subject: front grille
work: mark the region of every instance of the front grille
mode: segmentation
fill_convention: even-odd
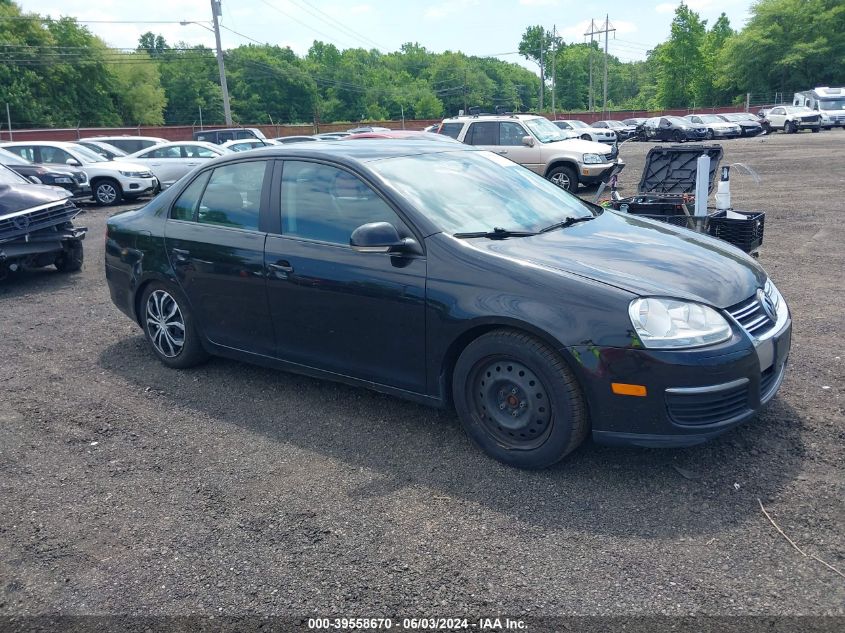
[[[726,385],[699,389],[669,389],[666,393],[666,403],[669,416],[676,424],[690,426],[710,425],[728,421],[748,413],[751,409],[748,401],[749,381],[745,378]]]
[[[79,213],[79,209],[71,202],[54,205],[31,212],[0,218],[0,243],[18,238],[30,233],[69,221]]]
[[[819,115],[809,115],[807,116],[803,116],[801,117],[804,122],[817,122],[821,119]]]
[[[756,294],[746,300],[727,309],[728,312],[747,333],[757,338],[775,326],[775,321],[766,313],[760,299]]]

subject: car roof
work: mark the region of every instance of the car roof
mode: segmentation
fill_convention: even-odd
[[[418,131],[414,130],[391,130],[389,131],[378,131],[357,133],[342,138],[343,141],[350,141],[358,139],[393,139],[408,140],[444,142],[448,139],[448,142],[459,142],[452,138],[444,135],[435,134],[431,132]]]
[[[107,142],[108,139],[119,140],[154,140],[158,142],[169,142],[168,140],[161,137],[130,135],[101,135],[103,136],[85,137],[78,140],[91,141],[102,141]]]
[[[524,120],[531,120],[541,118],[545,118],[540,115],[532,114],[486,114],[483,113],[475,115],[461,115],[453,117],[448,117],[443,120],[443,123],[452,122],[463,122],[477,120]]]
[[[237,161],[249,156],[273,157],[293,159],[300,158],[316,158],[328,160],[348,159],[361,163],[392,158],[460,151],[474,152],[478,149],[459,143],[445,143],[441,141],[385,139],[381,142],[375,143],[367,139],[355,139],[300,144],[274,145],[229,155],[215,160],[214,164],[231,161]]]
[[[36,145],[51,146],[66,149],[73,149],[77,142],[60,141],[31,140],[33,141],[4,141],[0,146],[29,146]]]

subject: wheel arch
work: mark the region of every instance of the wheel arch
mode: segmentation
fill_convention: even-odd
[[[559,354],[578,381],[579,387],[583,390],[580,373],[577,369],[574,359],[562,343],[548,332],[526,322],[508,318],[500,318],[479,322],[475,322],[465,329],[450,342],[443,355],[440,365],[438,378],[440,395],[445,406],[453,406],[453,400],[451,388],[453,373],[458,359],[467,346],[485,334],[495,330],[512,330],[533,336],[546,344]]]
[[[548,174],[554,169],[561,166],[566,166],[571,168],[576,172],[576,176],[580,176],[580,172],[578,164],[574,159],[561,157],[552,160],[547,166],[544,172],[544,177],[548,177]]]

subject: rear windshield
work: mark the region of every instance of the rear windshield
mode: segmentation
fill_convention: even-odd
[[[461,130],[463,127],[463,123],[443,123],[440,128],[439,133],[450,137],[457,140]]]

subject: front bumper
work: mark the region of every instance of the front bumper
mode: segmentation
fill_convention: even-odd
[[[700,444],[752,418],[776,395],[784,376],[791,343],[791,319],[787,318],[782,328],[767,339],[751,343],[746,335],[738,336],[734,343],[715,350],[687,350],[675,351],[609,348],[600,349],[581,346],[568,349],[578,363],[590,410],[594,440],[605,444],[653,447],[680,447]],[[610,387],[613,382],[647,386],[647,395],[643,397],[615,395]]]
[[[127,178],[121,184],[123,191],[124,197],[129,198],[133,198],[154,193],[158,188],[158,181],[155,176],[150,178]]]
[[[579,181],[583,184],[592,184],[605,181],[616,167],[620,173],[625,166],[624,161],[619,160],[617,162],[582,165],[579,171]]]
[[[714,137],[721,138],[734,138],[738,137],[742,135],[742,130],[740,129],[733,130],[729,129],[713,129]]]

